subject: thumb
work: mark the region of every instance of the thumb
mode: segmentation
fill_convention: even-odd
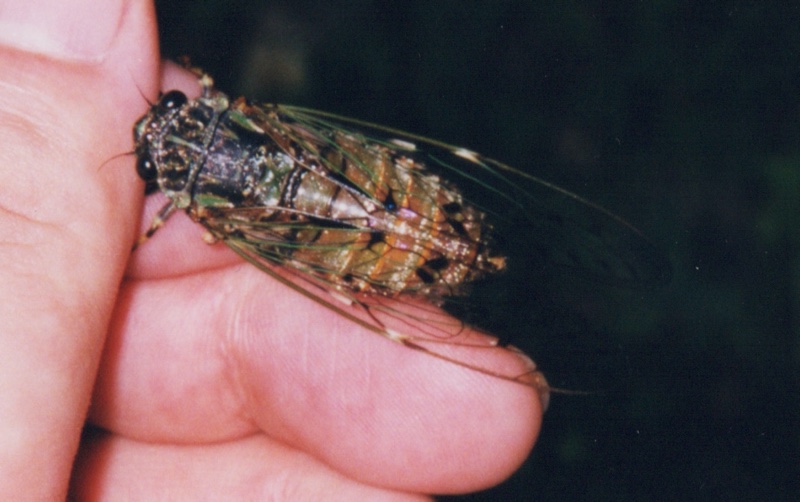
[[[0,137],[4,138],[0,158],[0,351],[0,499],[54,499],[66,496],[70,467],[78,445],[106,329],[133,236],[142,186],[136,182],[130,159],[108,160],[131,149],[131,125],[146,105],[137,86],[145,93],[156,90],[158,59],[153,8],[150,2],[118,0],[103,2],[101,9],[94,1],[0,0]]]

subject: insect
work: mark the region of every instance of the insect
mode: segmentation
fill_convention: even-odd
[[[222,241],[255,266],[364,327],[401,344],[490,375],[548,390],[546,380],[535,370],[521,375],[491,370],[457,355],[459,347],[512,350],[490,342],[463,341],[467,325],[438,308],[448,301],[467,307],[471,285],[501,274],[513,274],[499,236],[517,233],[536,238],[527,252],[545,266],[579,270],[596,278],[624,285],[644,285],[662,280],[668,268],[640,233],[618,217],[576,195],[472,151],[387,128],[297,107],[256,103],[241,98],[234,100],[214,88],[211,77],[201,74],[201,97],[189,100],[180,90],[165,93],[133,127],[138,172],[149,193],[159,188],[169,199],[139,243],[151,237],[175,210],[183,210],[206,230],[212,241]]]

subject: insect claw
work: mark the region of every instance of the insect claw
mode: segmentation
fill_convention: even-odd
[[[135,251],[140,246],[152,237],[158,229],[162,227],[168,218],[175,209],[176,207],[174,203],[170,202],[160,209],[158,213],[152,219],[150,226],[144,234],[139,237],[132,247],[131,252]]]
[[[156,216],[147,231],[137,239],[132,248],[132,251],[135,251],[139,246],[143,244],[151,238],[154,234],[164,223],[164,219],[160,218]]]
[[[149,238],[148,234],[143,234],[135,241],[131,249],[131,252],[133,252],[140,246],[146,242]]]

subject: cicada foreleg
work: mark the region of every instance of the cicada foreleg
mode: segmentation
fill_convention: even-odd
[[[199,84],[201,87],[201,96],[204,98],[212,98],[214,82],[212,77],[201,68],[191,65],[190,61],[187,58],[182,61],[183,67],[193,73],[198,79]]]
[[[145,233],[139,237],[132,247],[132,251],[134,250],[148,240],[160,228],[161,228],[177,207],[173,200],[171,201],[164,206],[163,206],[153,218],[149,227]]]

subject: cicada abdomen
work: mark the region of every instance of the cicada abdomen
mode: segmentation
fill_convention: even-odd
[[[427,309],[422,303],[441,305],[445,299],[464,296],[473,282],[503,272],[507,262],[495,239],[497,227],[514,227],[517,234],[534,235],[540,240],[531,250],[555,266],[586,270],[599,277],[623,283],[647,283],[664,277],[666,268],[637,231],[612,214],[568,192],[475,153],[394,130],[300,108],[251,103],[241,98],[234,101],[213,88],[209,76],[201,77],[202,96],[191,100],[179,91],[168,92],[135,124],[134,135],[138,172],[150,190],[159,189],[171,199],[155,219],[145,238],[153,234],[175,209],[182,209],[213,236],[265,271],[286,282],[275,270],[279,267],[293,273],[293,287],[377,333],[436,356],[502,378],[530,383],[528,379],[484,369],[424,347],[425,340],[448,343],[464,330],[464,324],[435,309]],[[329,301],[324,292],[346,299],[351,306],[344,308]],[[390,326],[399,320],[407,334]],[[541,377],[533,383],[546,388]],[[396,304],[392,299],[411,299]]]

